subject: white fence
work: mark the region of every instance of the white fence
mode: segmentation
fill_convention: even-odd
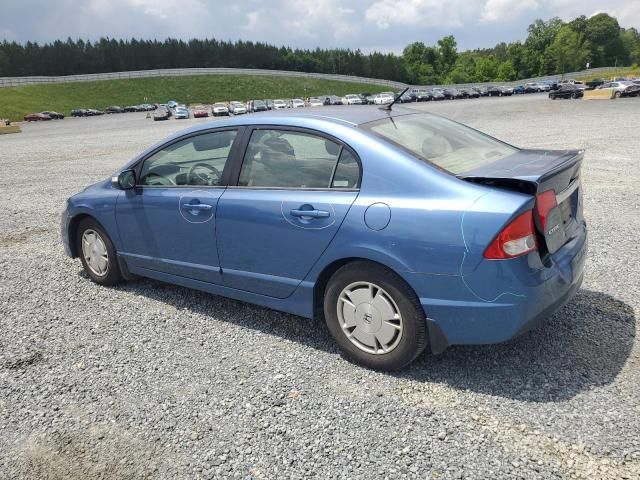
[[[345,75],[313,73],[290,71],[255,69],[218,68],[187,68],[185,69],[165,69],[91,74],[60,76],[0,77],[0,88],[26,85],[66,83],[120,79],[177,76],[208,75],[249,75],[272,76],[301,77],[385,86],[392,88],[399,89],[406,87],[404,83],[387,80]],[[618,69],[614,67],[602,67],[576,72],[566,73],[562,75],[554,75],[525,79],[512,82],[479,82],[454,85],[457,87],[484,85],[515,85],[529,82],[559,80],[563,78],[573,78],[587,75],[594,76],[604,76]],[[429,87],[444,87],[453,85],[431,85]]]
[[[120,79],[175,76],[212,75],[250,75],[273,76],[302,77],[376,85],[381,85],[396,88],[404,88],[406,84],[382,79],[377,79],[345,75],[313,73],[290,71],[254,69],[218,68],[187,68],[185,69],[166,69],[120,72],[76,75],[60,76],[0,77],[0,87],[8,87],[39,84],[64,83]]]

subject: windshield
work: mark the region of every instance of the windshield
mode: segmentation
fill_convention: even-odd
[[[421,114],[414,114],[389,118],[363,125],[366,129],[404,148],[416,156],[456,175],[493,163],[518,151],[518,149],[465,126],[440,117]]]

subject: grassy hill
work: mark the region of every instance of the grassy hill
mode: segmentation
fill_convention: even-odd
[[[25,114],[47,110],[58,111],[67,115],[73,108],[93,108],[102,109],[111,105],[127,105],[145,103],[164,103],[171,98],[187,104],[202,103],[212,103],[216,101],[305,97],[326,94],[343,95],[349,93],[390,91],[390,87],[327,80],[315,78],[272,76],[228,75],[202,75],[200,76],[160,77],[83,82],[64,84],[47,84],[16,87],[0,88],[0,118],[8,118],[12,120],[21,120]]]

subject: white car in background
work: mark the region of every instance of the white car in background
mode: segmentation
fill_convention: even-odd
[[[242,103],[238,101],[231,101],[229,104],[229,112],[233,114],[234,115],[238,115],[247,113],[247,109],[245,105]]]
[[[395,98],[393,94],[389,92],[384,92],[374,96],[374,104],[377,105],[384,105],[389,104],[393,102]]]
[[[213,116],[229,116],[229,110],[227,106],[221,103],[217,103],[213,104],[211,109]]]
[[[346,104],[349,105],[360,105],[363,103],[361,98],[357,95],[353,94],[349,94],[344,97],[345,101],[346,99]]]
[[[324,104],[323,100],[317,97],[310,97],[308,102],[310,107],[317,107],[324,106]]]
[[[286,101],[281,99],[277,99],[273,101],[273,109],[277,110],[281,109],[285,109],[288,108],[288,105]]]
[[[296,98],[291,100],[291,107],[294,108],[300,108],[305,107],[305,104],[303,100]]]

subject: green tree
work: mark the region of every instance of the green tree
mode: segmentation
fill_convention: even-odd
[[[476,79],[481,82],[492,81],[496,79],[498,75],[498,63],[495,58],[491,55],[487,56],[481,57],[476,61]]]
[[[590,53],[589,43],[585,41],[582,35],[574,31],[569,25],[565,25],[559,31],[551,45],[548,46],[545,52],[545,57],[550,59],[556,72],[563,73],[577,71],[584,68]]]
[[[439,73],[444,76],[451,72],[456,62],[458,56],[456,39],[451,35],[444,37],[437,42],[437,46]]]
[[[517,77],[516,72],[513,65],[511,61],[507,60],[499,64],[497,71],[497,75],[496,79],[504,81],[514,81]]]

